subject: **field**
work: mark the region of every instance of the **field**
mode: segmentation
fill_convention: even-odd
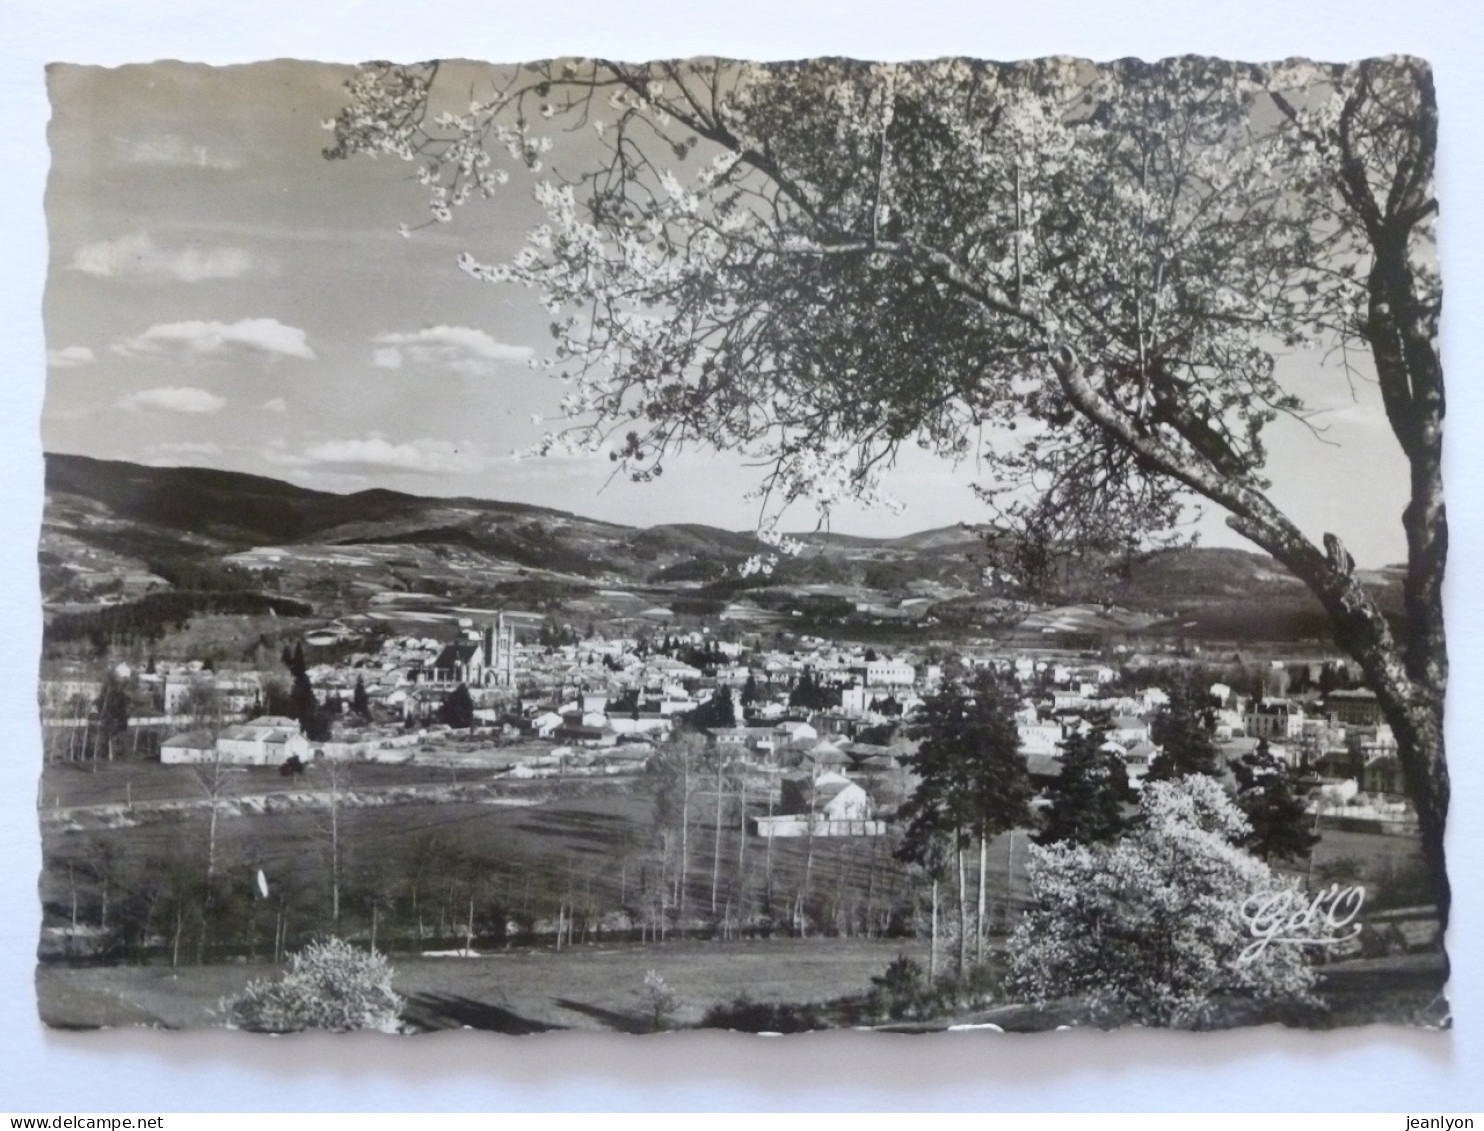
[[[718,841],[716,793],[695,782],[683,843],[674,821],[664,823],[653,777],[516,781],[495,774],[411,766],[354,766],[332,809],[332,785],[323,766],[290,780],[267,768],[237,771],[219,808],[212,854],[209,804],[194,768],[118,762],[95,767],[50,764],[41,782],[45,870],[40,884],[52,957],[37,972],[42,1018],[60,1026],[210,1024],[219,1001],[275,966],[270,960],[328,930],[390,955],[414,1028],[476,1027],[516,1033],[558,1028],[641,1030],[647,1026],[639,996],[646,970],[659,972],[678,998],[670,1025],[698,1025],[707,1010],[743,998],[812,1009],[810,1023],[853,1024],[872,982],[900,952],[927,964],[928,887],[893,857],[891,836],[743,841],[735,782],[723,793]],[[1326,967],[1332,1010],[1245,1018],[1325,1025],[1437,1014],[1441,955],[1401,953]],[[1312,860],[1291,867],[1317,884],[1363,882],[1375,910],[1414,904],[1419,856],[1414,839],[1326,829]],[[1000,947],[1009,917],[1025,904],[1029,835],[1022,831],[990,843],[985,877],[992,948]],[[1035,1028],[1082,1019],[1077,1003],[1048,1011],[1001,1004],[967,1017],[1009,1028]],[[84,935],[106,923],[126,945],[109,953],[109,965],[61,943],[74,923]],[[957,898],[948,884],[942,892],[940,970],[952,967]],[[765,793],[751,790],[749,812],[766,811]],[[977,882],[975,852],[966,869],[971,903]],[[429,957],[473,946],[476,957]],[[209,853],[214,879],[202,886]],[[680,844],[688,861],[680,884]]]
[[[488,861],[509,889],[517,881],[525,911],[571,897],[575,888],[595,908],[614,908],[630,902],[656,837],[654,784],[643,778],[518,782],[490,771],[358,763],[340,787],[348,794],[341,816],[344,858],[354,875],[401,861],[416,846],[437,841],[452,856]],[[122,856],[144,862],[170,853],[202,851],[210,806],[194,768],[145,762],[53,763],[43,773],[38,795],[50,868],[42,891],[53,905],[61,899],[59,862],[80,862],[102,842],[112,843]],[[776,841],[770,855],[758,837],[741,844],[736,786],[724,797],[719,857],[715,844],[716,794],[701,782],[692,795],[690,834],[691,906],[710,902],[711,865],[719,863],[724,895],[741,869],[751,891],[765,879],[759,873],[771,864],[776,891],[788,891],[800,882],[807,854],[814,888],[836,893],[842,902],[864,898],[873,881],[884,900],[899,892],[906,875],[892,863],[886,837]],[[329,783],[323,769],[312,767],[302,778],[286,778],[270,767],[234,771],[219,817],[216,846],[226,860],[310,890],[321,880]],[[1406,903],[1419,861],[1414,839],[1326,829],[1312,861],[1315,878],[1363,882],[1383,905]],[[1023,893],[1026,834],[992,841],[986,883],[992,899],[1003,901],[1008,883],[1013,907]],[[766,795],[754,784],[748,797],[749,814],[766,813]],[[1290,867],[1306,874],[1308,861]]]
[[[395,957],[396,987],[408,1002],[405,1018],[419,1029],[472,1027],[510,1033],[563,1029],[644,1032],[652,1026],[644,1016],[640,994],[646,971],[655,970],[675,992],[678,1003],[670,1021],[676,1028],[697,1025],[708,1008],[745,996],[756,1002],[820,1002],[867,992],[871,979],[901,952],[923,958],[925,948],[908,940],[822,940],[777,939],[733,943],[688,941],[642,946],[635,944],[529,949],[475,958]],[[275,972],[271,965],[246,963],[193,967],[41,967],[37,975],[41,1019],[54,1026],[145,1025],[174,1028],[219,1024],[219,1001],[239,991],[249,980]]]
[[[641,999],[644,976],[654,970],[675,993],[675,1007],[665,1020],[667,1029],[702,1025],[709,1008],[747,1002],[797,1006],[859,1003],[888,963],[903,953],[925,963],[925,945],[909,940],[770,939],[741,942],[684,941],[641,946],[632,944],[530,949],[468,958],[395,957],[395,988],[407,1000],[403,1015],[411,1032],[471,1028],[516,1035],[553,1030],[648,1032],[654,1027]],[[180,967],[41,966],[36,981],[40,1016],[45,1023],[59,1028],[138,1027],[187,1028],[222,1024],[221,1004],[253,979],[272,975],[278,968],[263,962]],[[1288,1009],[1233,1003],[1219,1023],[1227,1026],[1276,1022],[1323,1028],[1383,1022],[1443,1026],[1448,1020],[1440,955],[1430,953],[1344,962],[1324,969],[1321,1008]],[[1039,1008],[1012,1003],[994,1004],[951,1018],[955,1024],[992,1024],[1011,1031],[1033,1031],[1086,1022],[1086,1009],[1074,1001]],[[881,1026],[906,1031],[943,1029],[949,1019]]]
[[[376,929],[382,949],[418,951],[438,940],[529,943],[553,936],[562,922],[581,939],[613,938],[653,932],[764,934],[780,931],[858,935],[912,932],[922,896],[884,837],[765,840],[741,836],[741,804],[736,782],[727,783],[718,809],[714,783],[693,781],[683,834],[676,813],[661,822],[654,780],[649,777],[516,781],[487,772],[392,766],[354,766],[335,792],[323,766],[290,780],[267,768],[234,772],[217,805],[214,836],[211,804],[193,768],[114,763],[92,773],[65,763],[48,766],[41,787],[45,871],[40,888],[50,927],[110,925],[131,937],[135,957],[159,956],[171,909],[212,903],[199,889],[211,857],[216,914],[232,920],[211,931],[199,910],[184,915],[186,935],[196,921],[205,955],[231,956],[220,950],[229,934],[240,940],[231,954],[263,953],[279,935],[298,942],[325,928],[358,939]],[[1008,839],[992,847],[991,894],[1002,901]],[[750,782],[747,812],[767,812],[767,785]],[[260,870],[273,898],[253,895]],[[1026,838],[1016,844],[1017,871],[1023,870]]]

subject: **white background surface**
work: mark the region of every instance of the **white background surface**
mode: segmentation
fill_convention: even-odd
[[[0,882],[0,1110],[50,1112],[341,1110],[621,1109],[1386,1110],[1418,1113],[1484,1111],[1484,1010],[1480,956],[1484,783],[1476,737],[1484,720],[1484,650],[1479,645],[1484,394],[1479,375],[1484,281],[1484,70],[1479,17],[1467,1],[1210,0],[834,3],[770,0],[692,5],[680,0],[559,0],[539,6],[468,0],[425,5],[315,0],[5,3],[0,24],[0,522]],[[44,374],[40,300],[45,274],[46,98],[42,66],[50,60],[114,65],[169,57],[222,64],[288,56],[346,62],[458,55],[499,60],[596,53],[633,59],[703,53],[770,59],[825,54],[902,59],[955,53],[1005,59],[1055,53],[1105,58],[1190,52],[1263,60],[1296,55],[1335,59],[1407,51],[1434,62],[1441,106],[1440,185],[1445,293],[1444,351],[1451,402],[1446,473],[1453,541],[1447,601],[1453,670],[1448,726],[1455,801],[1448,849],[1456,899],[1451,939],[1455,1030],[1439,1035],[1381,1028],[1321,1034],[1266,1029],[1198,1036],[1132,1032],[906,1037],[838,1033],[770,1040],[721,1033],[647,1038],[570,1034],[515,1038],[463,1032],[409,1039],[375,1037],[266,1039],[231,1033],[52,1033],[37,1023],[32,982],[40,859],[34,806],[39,740],[33,700],[40,630],[34,556],[43,490],[38,425]]]

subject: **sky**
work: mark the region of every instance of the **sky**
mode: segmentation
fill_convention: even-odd
[[[51,170],[46,199],[50,260],[44,307],[48,366],[42,430],[45,449],[141,462],[226,468],[341,492],[384,486],[423,495],[465,495],[541,504],[623,523],[698,522],[745,530],[760,517],[749,492],[762,474],[739,457],[697,450],[668,461],[669,475],[648,485],[613,478],[602,456],[514,459],[547,428],[531,418],[555,415],[561,386],[530,367],[552,341],[534,294],[473,281],[454,266],[463,250],[488,263],[513,253],[540,216],[527,187],[459,209],[452,223],[398,233],[426,219],[423,192],[400,161],[323,160],[324,122],[344,103],[348,66],[279,61],[231,67],[163,63],[107,68],[59,65],[49,68]],[[1283,380],[1319,412],[1323,436],[1285,419],[1268,430],[1273,499],[1312,537],[1337,532],[1362,566],[1378,566],[1405,558],[1400,516],[1407,490],[1406,470],[1371,382],[1349,380],[1335,360],[1310,353],[1280,358]],[[989,517],[971,489],[978,470],[972,460],[954,465],[909,446],[883,486],[904,504],[899,512],[846,507],[830,517],[832,530],[888,536]],[[1247,546],[1210,513],[1195,527],[1206,544]],[[815,514],[795,509],[783,525],[808,529]]]

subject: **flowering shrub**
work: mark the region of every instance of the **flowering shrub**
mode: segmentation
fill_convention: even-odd
[[[668,1020],[680,1003],[678,996],[657,971],[651,969],[646,972],[639,995],[653,1032],[659,1032],[665,1028]]]
[[[392,988],[393,971],[381,955],[360,951],[340,939],[332,938],[311,944],[291,957],[288,970],[277,978],[255,980],[236,998],[224,1003],[229,1027],[276,1033],[317,1029],[340,1031],[367,1029],[394,1033],[399,1027],[403,1000]]]
[[[1176,1026],[1206,1023],[1219,995],[1311,1002],[1316,976],[1299,946],[1270,946],[1246,962],[1239,960],[1253,939],[1241,909],[1248,899],[1285,890],[1285,883],[1266,864],[1233,843],[1249,831],[1246,819],[1213,778],[1195,775],[1173,781],[1147,784],[1141,800],[1141,821],[1114,845],[1059,844],[1031,849],[1030,877],[1033,906],[1017,926],[1010,941],[1011,988],[1035,1001],[1081,996],[1100,1015],[1123,1013],[1141,1023]]]

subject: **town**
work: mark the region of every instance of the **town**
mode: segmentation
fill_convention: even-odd
[[[1323,785],[1311,803],[1318,812],[1389,825],[1409,820],[1390,729],[1381,719],[1374,693],[1359,686],[1344,659],[1273,659],[1212,665],[1126,651],[1104,663],[1051,650],[1010,653],[989,647],[946,655],[942,646],[890,654],[806,635],[786,650],[713,638],[707,630],[543,644],[517,639],[518,613],[481,626],[462,616],[457,639],[405,636],[387,638],[376,653],[351,652],[343,662],[307,667],[307,679],[328,707],[326,735],[311,742],[297,721],[266,712],[276,673],[204,670],[201,662],[163,663],[137,673],[125,662],[111,676],[131,686],[131,708],[144,701],[141,722],[172,732],[157,745],[162,764],[220,763],[282,767],[292,759],[481,767],[522,777],[603,775],[641,770],[647,758],[689,719],[717,752],[760,773],[805,770],[854,781],[902,771],[910,787],[912,715],[943,683],[946,662],[963,671],[988,667],[1013,680],[1024,696],[1016,718],[1023,756],[1038,780],[1057,776],[1061,744],[1099,714],[1109,717],[1108,748],[1122,758],[1135,789],[1159,750],[1151,740],[1151,722],[1169,698],[1160,683],[1183,668],[1223,670],[1228,680],[1207,685],[1212,733],[1230,762],[1264,741],[1273,754]],[[56,728],[48,756],[61,756],[66,734],[101,698],[103,681],[64,676],[41,681],[46,723]],[[850,809],[856,819],[890,815],[886,801],[862,799]],[[342,639],[346,626],[332,622],[306,635],[321,644]],[[838,804],[814,817],[826,836]],[[88,741],[79,731],[66,757]],[[463,721],[447,721],[465,703]]]

